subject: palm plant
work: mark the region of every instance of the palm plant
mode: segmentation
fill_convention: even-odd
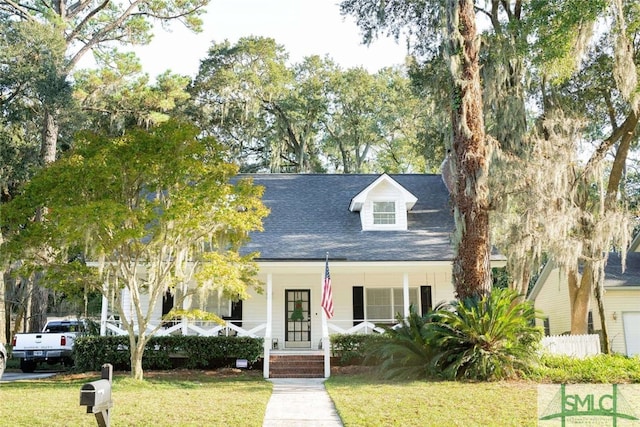
[[[532,365],[537,359],[537,347],[543,332],[533,324],[537,313],[529,301],[522,301],[518,293],[509,289],[494,289],[490,294],[477,298],[471,298],[452,303],[448,309],[440,309],[433,313],[425,338],[432,347],[431,368],[446,378],[453,379],[493,380],[514,377]]]
[[[366,361],[378,360],[381,373],[384,378],[409,379],[424,378],[430,374],[430,361],[432,357],[432,348],[428,345],[427,334],[427,326],[429,322],[429,315],[422,317],[416,311],[415,307],[411,305],[409,317],[405,319],[400,315],[397,316],[398,324],[395,328],[387,328],[385,334],[387,339],[378,342],[369,349]]]

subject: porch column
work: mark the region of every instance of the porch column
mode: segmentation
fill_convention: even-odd
[[[408,320],[410,312],[409,289],[409,277],[408,273],[405,272],[403,275],[403,298],[404,302],[403,306],[404,310],[404,318]]]
[[[272,296],[273,292],[272,277],[272,273],[267,273],[267,286],[266,290],[267,304],[267,314],[264,344],[263,375],[264,378],[269,378],[269,365],[270,353],[272,346]]]
[[[106,334],[106,325],[108,314],[108,299],[105,295],[105,291],[102,296],[101,307],[100,331],[100,336],[105,336]]]
[[[181,321],[181,332],[183,336],[188,334],[188,330],[187,323],[188,325],[188,320],[186,316],[182,316]],[[183,311],[188,311],[191,305],[191,296],[188,296],[183,299],[182,306]],[[188,285],[185,283],[183,283],[183,292],[186,294],[188,291]]]

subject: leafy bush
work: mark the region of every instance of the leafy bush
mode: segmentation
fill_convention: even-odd
[[[366,356],[371,352],[370,349],[376,346],[377,342],[385,340],[383,336],[379,334],[334,334],[330,336],[331,342],[331,350],[334,357],[338,359],[338,363],[342,365],[357,364],[361,364],[367,359],[367,364],[376,364],[375,359]]]
[[[171,368],[176,359],[181,359],[183,368],[209,368],[225,366],[230,366],[238,359],[246,359],[251,363],[255,363],[263,354],[263,338],[233,337],[170,336],[150,337],[143,356],[143,368],[150,370]],[[87,336],[76,339],[74,347],[74,357],[76,368],[81,371],[91,371],[99,370],[104,363],[111,363],[116,370],[130,370],[129,336]]]
[[[557,355],[546,355],[542,356],[540,365],[530,374],[530,378],[537,381],[557,383],[640,383],[640,357],[629,357],[622,355],[608,355],[602,354],[582,359]]]
[[[384,338],[368,349],[367,360],[379,360],[381,373],[384,378],[407,379],[423,378],[431,374],[430,363],[433,357],[433,349],[428,342],[428,330],[429,316],[421,317],[411,305],[409,317],[405,320],[398,315],[399,326],[395,328],[387,328]]]
[[[507,289],[494,289],[491,294],[481,298],[471,299],[444,304],[422,317],[411,308],[409,317],[405,320],[399,317],[400,326],[385,333],[386,341],[380,342],[371,351],[381,362],[380,367],[383,376],[387,378],[415,378],[438,377],[450,379],[494,380],[518,376],[535,364],[542,331],[534,325],[536,312],[529,302],[521,301],[517,292]]]
[[[432,321],[428,324],[427,341],[435,349],[431,364],[434,370],[447,379],[493,380],[514,377],[530,368],[537,360],[537,351],[542,334],[540,328],[534,326],[536,313],[530,302],[521,300],[515,291],[507,289],[494,289],[489,295],[454,302],[449,306],[435,311],[432,315]]]

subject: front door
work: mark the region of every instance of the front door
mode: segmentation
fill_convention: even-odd
[[[310,290],[285,290],[286,312],[285,348],[311,348],[311,327],[310,304]]]

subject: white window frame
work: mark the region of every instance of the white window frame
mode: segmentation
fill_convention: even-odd
[[[371,287],[364,289],[364,320],[367,321],[376,322],[395,323],[397,314],[399,313],[403,316],[404,308],[404,296],[403,287]],[[386,308],[390,317],[385,318],[373,317],[370,315],[370,311],[373,307],[369,304],[369,291],[385,291],[389,293],[390,303]],[[419,287],[409,287],[409,306],[413,303],[416,307],[420,307],[420,296]],[[399,303],[395,301],[399,299]],[[379,305],[375,307],[383,307]],[[400,308],[399,311],[395,309]]]
[[[397,224],[396,201],[384,200],[374,201],[373,200],[372,205],[373,225],[378,226],[394,226]],[[386,209],[380,210],[381,207],[385,207]],[[387,209],[391,207],[391,210]]]
[[[197,294],[197,308],[214,313],[221,318],[226,317],[230,317],[232,312],[232,300],[225,297],[221,291],[212,291],[205,295],[204,301],[202,301],[203,294]]]

